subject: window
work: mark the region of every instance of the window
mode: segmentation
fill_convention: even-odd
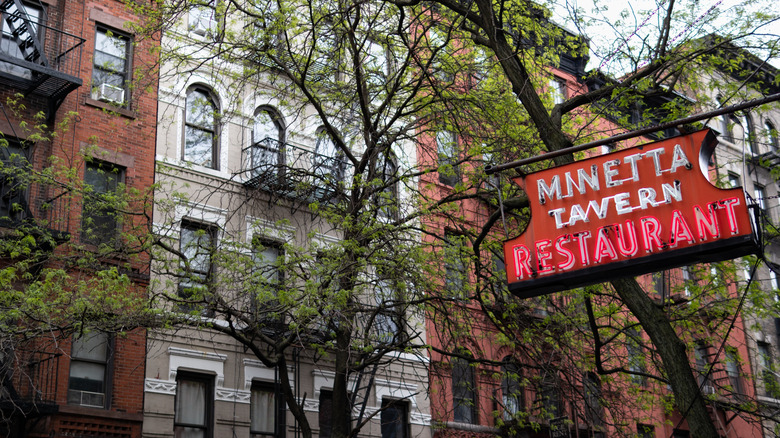
[[[22,12],[17,9],[16,3],[10,2],[1,15],[0,24],[2,28],[2,39],[0,39],[0,52],[10,57],[35,63],[42,63],[40,59],[45,56],[42,52],[43,28],[39,26],[44,15],[42,7],[24,3]],[[28,79],[32,78],[32,70],[5,62],[0,62],[0,72],[8,73],[12,75]],[[9,16],[18,16],[25,14],[30,27],[22,26],[20,21]],[[27,44],[28,41],[34,43],[31,45]]]
[[[333,402],[332,403],[333,396],[331,391],[322,390],[320,393],[319,402],[319,411],[318,415],[319,423],[318,422],[319,430],[319,438],[330,438],[332,427],[332,423],[331,418]]]
[[[177,383],[175,401],[174,438],[212,438],[212,416],[214,392],[213,387],[213,377],[199,374],[178,371],[177,376]]]
[[[185,141],[183,159],[194,164],[214,169],[218,168],[217,161],[217,107],[208,90],[198,85],[189,89],[186,97],[185,116]]]
[[[771,147],[772,151],[776,153],[776,154],[780,154],[780,139],[778,135],[778,132],[775,127],[773,123],[767,120],[765,123],[765,128],[769,146]]]
[[[502,402],[505,420],[511,420],[515,414],[519,412],[524,404],[524,396],[520,384],[522,371],[520,366],[510,355],[503,359],[504,364],[501,367],[502,378],[501,382]]]
[[[276,391],[273,384],[256,382],[253,382],[251,390],[250,409],[250,433],[252,438],[259,437],[268,437],[283,436],[285,412],[283,398]]]
[[[739,360],[736,352],[731,350],[727,350],[725,358],[725,367],[731,389],[736,394],[743,394],[742,384],[740,374]]]
[[[216,32],[217,28],[216,11],[216,0],[206,0],[201,4],[190,9],[189,14],[189,29],[195,34],[202,36],[213,36]]]
[[[780,266],[773,264],[769,265],[770,287],[779,293],[780,293],[780,275],[777,274],[778,271],[780,271]],[[777,300],[777,295],[775,295],[775,296]]]
[[[698,345],[694,351],[697,379],[700,387],[704,395],[713,394],[714,388],[711,383],[709,374],[710,370],[708,347],[704,345]]]
[[[129,97],[127,93],[130,67],[129,66],[131,42],[129,37],[113,30],[98,25],[96,30],[95,49],[93,60],[92,87],[91,93],[92,98],[112,103],[120,106],[124,106]]]
[[[250,172],[253,177],[261,175],[278,175],[280,179],[283,160],[282,151],[282,146],[284,143],[284,125],[281,118],[277,112],[269,108],[259,108],[256,112],[253,124],[252,139],[252,144],[250,156]]]
[[[87,162],[85,169],[85,188],[92,190],[85,193],[82,215],[82,235],[85,242],[95,245],[115,245],[120,227],[120,221],[115,206],[118,189],[124,175],[123,170],[108,163],[96,162]]]
[[[694,276],[691,267],[687,266],[683,266],[681,269],[683,284],[684,290],[684,294],[687,298],[691,296],[691,288],[694,280]]]
[[[375,198],[375,205],[379,207],[378,213],[384,218],[393,219],[397,218],[398,214],[398,197],[396,179],[397,177],[398,167],[395,160],[387,154],[383,153],[377,157],[377,174],[381,181],[382,186]]]
[[[257,237],[253,239],[255,266],[255,271],[262,276],[265,282],[274,287],[279,287],[282,282],[282,274],[280,268],[280,263],[282,262],[284,251],[281,243],[274,241],[265,241]]]
[[[585,404],[587,421],[593,426],[601,426],[603,423],[603,409],[601,403],[601,384],[597,375],[591,372],[583,374],[583,395]]]
[[[314,174],[321,178],[330,178],[334,181],[338,181],[342,179],[344,175],[344,162],[335,144],[327,132],[324,127],[319,127],[315,134],[316,139],[315,143],[314,168]]]
[[[760,209],[763,215],[767,215],[767,196],[766,189],[764,186],[754,182],[754,195],[755,199],[754,200]]]
[[[761,378],[764,389],[764,395],[775,398],[780,398],[780,386],[773,370],[773,361],[770,351],[769,344],[760,341],[757,345],[757,352],[758,374]]]
[[[642,374],[646,374],[645,361],[645,355],[643,351],[641,334],[637,328],[631,328],[626,331],[626,344],[627,352],[628,370],[632,373],[630,378],[633,383],[639,385],[646,385],[646,377]]]
[[[549,375],[545,375],[542,380],[540,391],[541,404],[544,411],[543,414],[546,419],[558,418],[563,412],[563,408],[560,394],[555,377]]]
[[[467,265],[465,252],[465,238],[447,232],[444,251],[445,285],[445,296],[451,298],[465,298],[467,294],[466,286],[467,274]]]
[[[383,398],[380,417],[381,433],[381,438],[407,438],[409,435],[409,403],[404,401]]]
[[[741,186],[740,178],[737,174],[730,172],[729,171],[728,176],[728,181],[727,183],[729,188],[736,188]]]
[[[396,307],[398,303],[393,284],[390,280],[379,279],[375,287],[375,298],[378,312],[375,316],[374,323],[378,341],[382,343],[392,343],[400,333],[401,321],[401,317],[400,313]]]
[[[74,338],[72,345],[68,392],[68,404],[103,408],[107,407],[108,376],[110,353],[110,347],[109,336],[102,332],[90,332]]]
[[[5,138],[8,140],[8,145],[5,149],[0,147],[0,158],[3,166],[0,170],[0,218],[7,218],[12,221],[20,220],[24,218],[28,209],[28,183],[26,179],[30,165],[27,157],[28,149],[24,148],[20,142],[14,139]]]
[[[319,400],[319,411],[318,415],[319,423],[319,438],[330,438],[332,430],[332,418],[331,416],[333,408],[333,394],[331,390],[321,390]],[[339,408],[345,410],[342,413],[349,415],[349,404],[346,403]]]
[[[458,160],[457,139],[455,134],[450,131],[444,130],[436,132],[436,141],[438,156],[438,163],[439,181],[443,184],[454,186],[460,179],[457,166]]]
[[[742,113],[737,116],[738,117],[739,127],[741,127],[743,132],[743,137],[742,138],[746,143],[748,153],[754,156],[758,155],[759,152],[753,125],[752,120],[747,114]]]
[[[454,421],[462,423],[477,424],[475,378],[474,369],[466,359],[460,358],[451,358],[452,376]],[[467,355],[470,356],[470,352],[466,351]]]
[[[253,254],[255,275],[256,281],[262,286],[258,289],[263,294],[265,298],[258,296],[254,297],[251,303],[252,308],[257,314],[257,319],[279,321],[279,303],[275,299],[278,295],[278,289],[282,287],[283,279],[283,274],[281,268],[281,264],[284,259],[284,252],[282,244],[276,241],[264,240],[256,236],[253,240]]]
[[[553,100],[553,104],[560,104],[564,102],[566,98],[566,89],[564,80],[556,77],[551,78],[549,85],[552,95]]]
[[[181,227],[180,244],[180,250],[185,259],[181,261],[181,266],[183,278],[179,283],[179,296],[183,301],[179,308],[184,311],[191,311],[207,303],[212,271],[212,253],[215,248],[215,229],[206,225],[187,222],[183,222]],[[189,264],[189,271],[186,269]]]
[[[653,287],[655,292],[656,293],[661,296],[661,298],[665,300],[669,297],[669,278],[668,271],[659,271],[653,273],[652,276]]]

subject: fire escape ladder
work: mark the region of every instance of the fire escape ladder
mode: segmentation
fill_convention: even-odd
[[[0,13],[2,13],[8,26],[9,34],[19,48],[23,58],[27,61],[39,64],[45,66],[49,65],[40,40],[37,35],[37,23],[34,23],[26,12],[26,10],[21,0],[4,0],[0,5]],[[14,10],[10,13],[7,12],[14,6]]]
[[[374,363],[360,369],[356,378],[351,396],[351,404],[353,411],[357,408],[359,408],[359,412],[355,424],[360,425],[363,419],[367,402],[370,396],[371,388],[372,388],[379,363],[379,361],[375,361]]]

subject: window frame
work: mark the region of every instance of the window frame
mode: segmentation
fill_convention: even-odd
[[[382,397],[381,401],[380,424],[380,428],[381,438],[407,438],[411,436],[410,427],[410,405],[409,401],[400,399],[394,399]],[[392,418],[385,417],[391,412],[400,413]]]
[[[478,416],[476,378],[474,368],[467,359],[458,357],[452,357],[450,361],[451,373],[453,415],[453,422],[469,424],[479,424]],[[471,356],[467,349],[461,353],[467,356]]]
[[[173,427],[174,435],[178,438],[185,438],[184,431],[177,431],[177,429],[186,428],[191,428],[198,429],[203,431],[202,438],[212,438],[214,430],[213,422],[214,418],[214,376],[200,373],[178,370],[176,377],[176,391],[174,401],[174,410]],[[203,424],[185,423],[179,420],[179,406],[181,394],[180,391],[182,381],[196,382],[204,385],[205,396],[204,399],[204,419]]]
[[[283,165],[285,161],[284,151],[284,147],[286,140],[286,125],[280,112],[274,108],[269,106],[261,106],[256,109],[252,118],[252,127],[250,135],[251,143],[249,149],[247,168],[252,178],[273,173],[277,173],[280,183],[283,176]],[[277,136],[273,137],[255,138],[259,123],[258,118],[262,114],[267,114],[270,120],[270,124],[275,128]],[[267,157],[262,159],[257,159],[258,156]],[[274,155],[276,160],[271,159]],[[276,143],[274,146],[270,143]],[[265,167],[271,167],[267,170]]]
[[[197,270],[192,267],[192,261],[190,261],[190,273],[186,273],[186,268],[183,264],[183,260],[180,260],[179,266],[182,271],[177,288],[178,297],[183,300],[189,300],[192,296],[194,292],[187,292],[186,288],[195,288],[201,286],[207,294],[213,287],[213,277],[214,273],[213,256],[217,246],[217,229],[215,225],[183,219],[180,226],[179,247],[180,252],[185,256],[189,258],[187,252],[190,248],[184,246],[182,237],[185,229],[192,231],[195,238],[198,240],[194,259],[201,256],[200,238],[208,237],[210,244],[206,254],[208,266],[207,270]],[[188,312],[194,310],[193,305],[188,305],[185,301],[179,304],[179,310]],[[199,231],[203,231],[203,235],[198,235]],[[203,277],[199,280],[195,280],[199,276]],[[194,283],[191,285],[187,285],[183,283]]]
[[[69,366],[68,387],[68,395],[67,404],[72,405],[93,408],[104,409],[108,409],[110,406],[113,375],[112,371],[113,365],[114,339],[108,333],[96,331],[97,332],[84,333],[78,337],[74,336],[71,345],[71,358]],[[74,383],[73,370],[74,363],[81,364],[97,365],[103,367],[103,373],[102,382],[104,391],[102,392],[103,400],[102,405],[85,404],[82,402],[75,402],[71,397],[72,391],[78,391],[82,396],[84,392],[91,392],[97,394],[97,392],[83,390],[72,388]],[[77,342],[87,336],[99,336],[104,337],[101,343],[105,343],[105,355],[102,359],[96,358],[84,357],[77,355]]]
[[[511,356],[508,356],[503,359],[501,367],[501,398],[504,420],[512,420],[516,414],[525,408],[525,394],[523,389],[520,385],[523,374],[523,370],[522,365]]]
[[[465,240],[463,236],[448,232],[445,233],[444,262],[444,296],[450,298],[465,299],[466,296],[465,291],[468,284],[469,263],[465,256]]]
[[[0,157],[5,167],[13,167],[13,171],[0,173],[0,212],[0,218],[6,217],[13,223],[23,219],[29,212],[30,186],[29,181],[24,177],[32,167],[30,147],[22,140],[11,137],[5,137],[9,145],[0,151]],[[18,156],[12,160],[13,155]]]
[[[284,436],[284,431],[286,427],[286,415],[284,397],[276,383],[253,380],[251,385],[250,394],[250,438],[271,437],[279,437]],[[264,431],[253,431],[254,423],[253,419],[255,414],[254,393],[263,391],[272,394],[274,407],[273,405],[272,411],[274,416],[274,427],[272,432]]]
[[[458,137],[456,133],[450,130],[445,129],[436,131],[435,138],[437,157],[437,162],[438,168],[445,166],[451,166],[453,175],[446,175],[439,171],[438,178],[439,183],[453,187],[461,180],[458,163],[459,159],[458,146]],[[448,135],[447,144],[441,136]],[[454,156],[448,156],[448,154],[454,154]]]
[[[131,100],[129,94],[130,76],[132,71],[133,51],[133,38],[131,34],[117,30],[109,26],[98,23],[95,27],[95,45],[92,63],[91,88],[91,92],[92,98],[123,108],[129,108]],[[124,71],[112,70],[104,65],[100,66],[96,63],[98,50],[98,35],[102,33],[108,38],[123,40],[125,43]],[[104,98],[101,94],[99,87],[105,84],[122,89],[122,101],[116,101]],[[121,87],[107,82],[96,84],[96,75],[98,70],[108,75],[115,74],[122,77],[122,83]]]
[[[34,25],[33,31],[39,44],[42,45],[45,40],[46,27],[45,19],[47,15],[47,6],[43,3],[35,4],[22,1],[25,8],[25,14]],[[33,73],[30,69],[18,66],[9,62],[0,62],[0,72],[28,79],[32,79]],[[1,43],[0,48],[5,45],[9,44],[18,49],[18,46],[7,31],[7,23],[5,15],[8,13],[4,12],[0,14],[0,39]],[[23,53],[14,51],[12,56],[9,49],[9,57],[24,60]],[[29,8],[33,8],[37,13],[36,17],[30,16],[29,12]],[[42,54],[36,59],[32,62],[38,62],[41,56],[46,56]],[[24,40],[24,33],[19,38]],[[30,36],[28,31],[26,34]]]
[[[220,169],[219,156],[219,138],[220,130],[219,119],[220,109],[214,93],[209,87],[200,84],[196,84],[189,87],[186,93],[184,107],[184,130],[181,156],[183,161],[196,165],[216,170]],[[193,147],[188,148],[187,141],[188,133],[190,130],[203,134],[207,134],[211,136],[211,154],[210,163],[206,164],[200,163],[192,160],[187,150]],[[212,126],[202,125],[195,121],[190,121],[190,116],[196,114],[191,111],[191,106],[190,96],[195,93],[199,93],[205,96],[205,101],[212,109],[210,118]]]
[[[101,198],[108,195],[110,191],[107,179],[105,190],[100,189],[88,182],[88,176],[87,172],[93,171],[100,175],[116,175],[115,187],[113,189],[114,193],[119,193],[124,185],[127,170],[124,166],[120,166],[113,163],[93,159],[89,159],[85,162],[84,173],[84,185],[92,188],[92,197],[85,194],[82,205],[81,226],[82,242],[97,246],[106,245],[116,247],[118,243],[117,239],[122,229],[122,219],[115,208],[100,208]],[[104,227],[96,224],[95,218],[102,218],[108,225]]]

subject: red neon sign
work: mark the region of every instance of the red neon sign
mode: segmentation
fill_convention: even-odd
[[[758,245],[749,211],[742,188],[720,189],[709,182],[707,164],[717,142],[709,129],[584,160],[535,173],[513,180],[528,193],[531,207],[531,219],[524,233],[503,243],[509,288],[518,296],[529,297],[606,281],[619,277],[633,276],[688,264],[729,259],[757,252]]]

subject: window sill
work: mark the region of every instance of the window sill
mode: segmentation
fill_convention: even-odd
[[[449,429],[462,430],[477,433],[495,434],[499,431],[495,427],[479,425],[467,423],[449,421],[445,423],[445,427]]]
[[[136,119],[136,113],[128,109],[113,105],[109,103],[93,99],[90,97],[86,97],[85,103],[86,105],[95,107],[120,114],[121,115],[132,119]]]
[[[122,412],[104,408],[94,407],[87,407],[75,405],[69,405],[65,404],[59,406],[59,413],[64,414],[73,414],[88,417],[92,417],[109,418],[137,422],[141,422],[143,419],[143,415],[139,413],[132,413]]]

